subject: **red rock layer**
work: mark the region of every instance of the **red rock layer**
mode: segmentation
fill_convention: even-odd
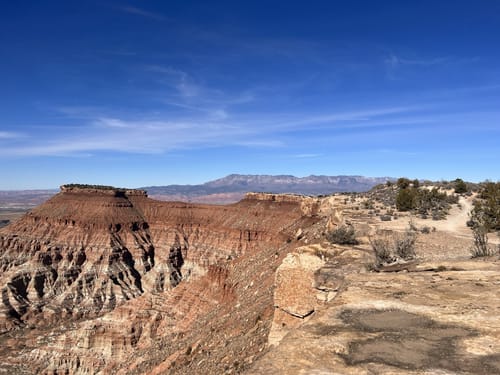
[[[264,196],[251,196],[234,205],[216,206],[150,200],[142,191],[64,189],[60,193],[12,225],[0,230],[0,285],[2,296],[0,312],[0,330],[6,332],[16,328],[31,327],[31,369],[48,373],[90,373],[109,370],[133,351],[155,347],[164,342],[159,338],[185,334],[200,324],[201,317],[226,307],[226,313],[242,303],[251,303],[251,297],[240,298],[245,292],[238,278],[263,255],[274,254],[291,240],[299,227],[315,221],[313,202],[294,197],[278,199]],[[251,287],[255,294],[264,293],[267,297],[260,310],[272,309],[272,277],[266,277],[267,283],[263,288]],[[176,354],[175,345],[160,351],[155,360],[173,368],[163,356]],[[55,338],[50,344],[38,344],[48,333],[41,328],[47,328]],[[120,367],[131,371],[134,361],[129,359]],[[17,361],[5,355],[6,363],[21,366]],[[68,329],[54,332],[65,321]],[[255,259],[246,264],[243,259]]]

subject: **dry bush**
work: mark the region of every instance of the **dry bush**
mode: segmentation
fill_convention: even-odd
[[[428,226],[425,226],[421,228],[420,231],[420,232],[424,234],[428,234],[431,233],[432,229],[432,228]]]
[[[473,234],[473,245],[470,250],[473,259],[474,258],[481,257],[485,257],[493,255],[495,251],[489,246],[488,241],[488,231],[486,227],[482,225],[476,225],[472,228]]]
[[[376,259],[376,266],[380,266],[380,265],[394,262],[396,260],[393,253],[392,248],[392,243],[391,239],[387,236],[381,237],[380,236],[375,238],[370,238],[370,244],[375,253]]]
[[[356,245],[360,242],[356,238],[356,234],[354,228],[350,225],[340,225],[339,227],[333,230],[326,234],[326,238],[330,243],[344,245]]]
[[[411,260],[416,257],[415,246],[417,235],[415,231],[411,229],[407,229],[402,235],[397,236],[394,240],[394,246],[396,255],[400,258],[404,260]]]
[[[415,247],[417,236],[417,232],[411,229],[410,226],[404,233],[391,235],[385,234],[377,234],[374,238],[370,238],[370,243],[376,258],[375,267],[379,267],[385,264],[389,264],[398,261],[398,260],[407,261],[415,259],[416,255]]]

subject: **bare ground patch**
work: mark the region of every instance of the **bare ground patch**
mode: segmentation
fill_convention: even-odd
[[[348,354],[344,355],[344,359],[348,365],[356,365],[366,363],[379,363],[407,370],[422,370],[441,369],[456,372],[476,373],[480,374],[491,373],[497,373],[500,369],[500,355],[476,356],[464,353],[459,348],[459,342],[464,339],[479,335],[476,331],[463,327],[451,325],[443,325],[423,316],[402,310],[345,310],[339,315],[343,322],[359,331],[371,334],[369,338],[350,342]]]

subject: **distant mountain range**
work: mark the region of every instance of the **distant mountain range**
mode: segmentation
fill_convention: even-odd
[[[198,185],[176,185],[143,187],[151,197],[163,200],[182,200],[211,203],[224,203],[235,202],[242,198],[246,192],[254,191],[276,193],[292,193],[310,195],[324,195],[339,192],[361,192],[370,190],[375,185],[394,179],[389,177],[340,176],[319,176],[297,177],[290,175],[248,175],[232,174],[223,178],[211,181]]]
[[[222,178],[197,185],[182,185],[150,186],[140,188],[147,191],[149,196],[155,199],[185,201],[208,203],[230,203],[239,201],[248,192],[291,193],[309,195],[324,195],[339,192],[357,192],[368,191],[375,185],[395,179],[388,177],[338,176],[317,176],[313,175],[301,178],[290,175],[248,175],[232,174]],[[0,191],[0,210],[29,209],[42,203],[58,192],[58,190],[20,190],[18,191]]]

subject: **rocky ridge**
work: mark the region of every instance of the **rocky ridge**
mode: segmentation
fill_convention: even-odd
[[[367,191],[376,185],[393,179],[389,177],[340,176],[319,176],[313,175],[305,177],[297,177],[289,175],[248,175],[232,174],[225,177],[198,185],[174,185],[145,187],[149,194],[157,199],[166,200],[183,200],[200,202],[227,203],[235,202],[243,198],[247,192],[256,191],[278,194],[291,194],[318,195],[331,194],[335,192],[362,191]]]

